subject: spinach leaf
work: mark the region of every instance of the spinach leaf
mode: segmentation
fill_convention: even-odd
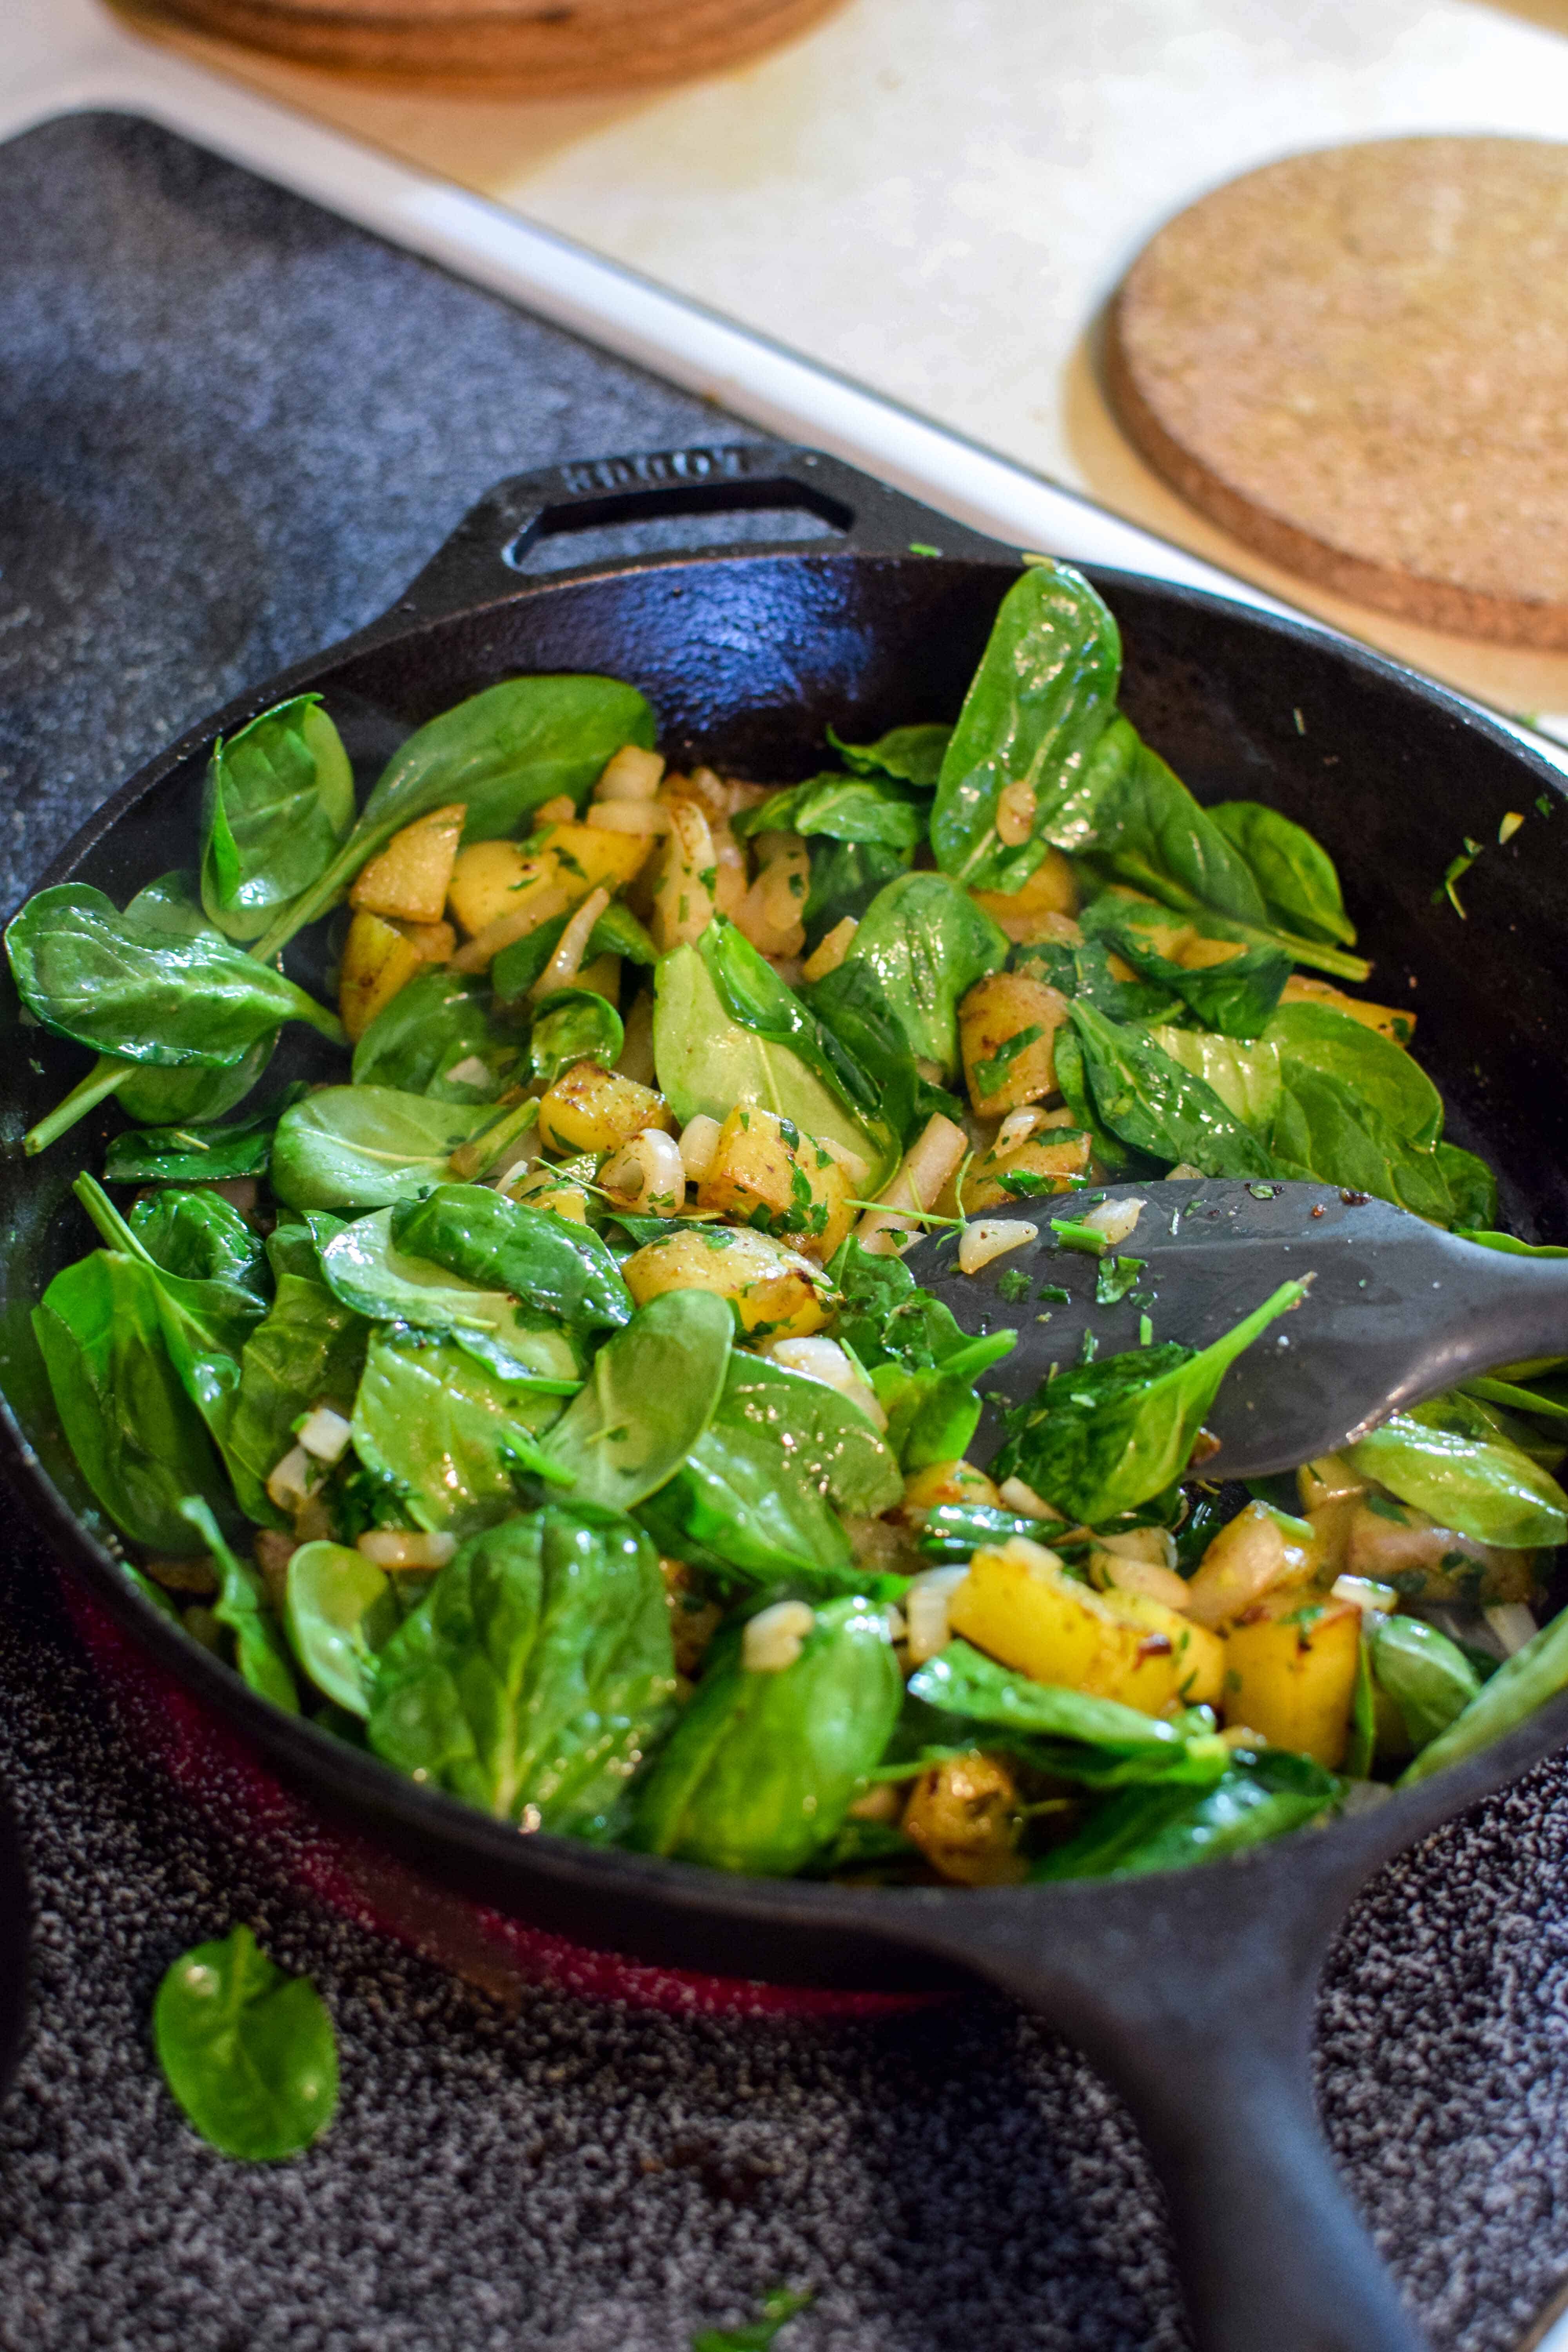
[[[810,850],[810,886],[802,916],[808,950],[814,950],[824,936],[847,916],[860,919],[884,887],[910,871],[913,854],[879,845],[835,841],[829,836],[815,836]]]
[[[163,1271],[185,1277],[226,1280],[265,1297],[264,1244],[251,1225],[226,1198],[209,1188],[186,1190],[173,1187],[133,1204],[127,1223],[142,1247]]]
[[[216,929],[174,930],[135,906],[120,914],[104,893],[75,882],[34,894],[6,929],[5,945],[19,994],[43,1025],[121,1061],[162,1066],[229,1067],[287,1021],[300,1020],[339,1044],[343,1036],[338,1019],[280,973],[229,943]]]
[[[1205,1028],[1232,1039],[1250,1040],[1259,1037],[1275,1012],[1291,969],[1291,958],[1280,949],[1267,946],[1242,950],[1237,956],[1218,964],[1189,970],[1159,953],[1132,924],[1100,931],[1147,981],[1176,996]]]
[[[203,795],[201,899],[209,919],[230,938],[243,942],[259,937],[279,908],[295,899],[322,874],[354,824],[355,805],[353,769],[336,728],[315,694],[297,698],[258,716],[226,740],[219,737],[207,765]]]
[[[1460,1237],[1488,1247],[1511,1255],[1552,1258],[1568,1257],[1568,1247],[1560,1245],[1532,1244],[1503,1233],[1460,1226],[1456,1229]]]
[[[1456,1230],[1490,1226],[1498,1215],[1498,1183],[1493,1171],[1480,1158],[1445,1140],[1439,1140],[1433,1151],[1436,1172],[1447,1191],[1451,1218]]]
[[[216,1561],[220,1591],[213,1608],[214,1618],[234,1636],[236,1669],[247,1685],[287,1713],[300,1712],[298,1693],[288,1652],[258,1570],[239,1559],[229,1548],[207,1503],[197,1496],[184,1497],[179,1507],[183,1517],[200,1536]]]
[[[637,1805],[631,1842],[647,1851],[734,1872],[791,1874],[834,1840],[858,1790],[882,1753],[900,1710],[901,1681],[881,1609],[855,1595],[819,1606],[795,1663],[775,1672],[749,1672],[742,1664],[741,1628],[721,1634],[690,1701],[645,1782]]]
[[[877,1112],[874,1126],[836,1082],[843,1051],[837,1047],[833,1083],[824,1077],[826,1026],[814,1021],[758,957],[769,986],[749,1009],[778,1027],[758,1028],[733,1016],[706,958],[695,946],[682,944],[660,959],[656,977],[654,1049],[659,1086],[682,1127],[700,1113],[723,1120],[737,1103],[753,1102],[794,1121],[804,1132],[844,1145],[868,1163],[871,1186],[885,1181],[897,1156],[898,1139]],[[808,1026],[816,1052],[810,1062],[796,1048]],[[719,930],[722,919],[716,918],[704,935],[704,948]],[[857,1090],[876,1091],[861,1073]]]
[[[777,2288],[763,2297],[761,2318],[736,2330],[720,2329],[698,2331],[690,2339],[690,2352],[770,2352],[780,2329],[813,2301],[810,2290],[799,2293]]]
[[[72,1188],[107,1244],[144,1265],[169,1360],[226,1462],[229,1428],[240,1378],[240,1360],[244,1345],[265,1312],[264,1299],[235,1281],[220,1276],[194,1278],[165,1272],[115,1209],[95,1180],[83,1173]]]
[[[358,1085],[320,1089],[285,1112],[275,1133],[271,1167],[271,1187],[282,1202],[300,1210],[374,1209],[424,1197],[443,1181],[453,1150],[474,1136],[491,1116],[488,1106],[443,1102],[379,1086]]]
[[[1052,1882],[1079,1877],[1120,1878],[1214,1862],[1307,1823],[1339,1801],[1343,1784],[1304,1755],[1267,1749],[1252,1759],[1242,1754],[1208,1790],[1161,1784],[1125,1790],[1096,1808],[1082,1831],[1031,1870],[1032,1878]]]
[[[551,1458],[573,1477],[574,1496],[608,1507],[628,1511],[665,1485],[699,1444],[725,1386],[734,1326],[729,1304],[713,1292],[683,1289],[656,1296],[598,1349],[582,1391],[550,1433]]]
[[[1249,866],[1273,923],[1310,939],[1354,946],[1358,934],[1345,913],[1339,877],[1331,860],[1311,835],[1270,807],[1244,800],[1211,804],[1206,814]]]
[[[265,1175],[269,1166],[273,1134],[280,1114],[307,1091],[301,1083],[284,1089],[247,1118],[216,1126],[172,1125],[123,1132],[110,1139],[105,1161],[105,1181],[116,1183],[165,1182],[193,1184]],[[126,1089],[120,1089],[122,1108]]]
[[[1263,1139],[1268,1138],[1282,1101],[1283,1087],[1279,1048],[1261,1038],[1249,1044],[1202,1031],[1153,1024],[1147,1033],[1152,1045],[1212,1089],[1228,1111]]]
[[[875,1072],[882,1084],[881,1110],[888,1123],[903,1144],[910,1143],[937,1108],[957,1119],[962,1118],[962,1105],[925,1082],[917,1070],[877,973],[869,963],[848,959],[819,982],[804,989],[802,1002],[862,1069]]]
[[[1101,1122],[1089,1093],[1086,1060],[1079,1034],[1067,1024],[1055,1034],[1053,1059],[1058,1086],[1071,1114],[1074,1129],[1089,1134],[1092,1139],[1094,1160],[1106,1170],[1124,1173],[1141,1165],[1159,1173],[1162,1163],[1132,1150]]]
[[[897,852],[912,852],[926,837],[926,812],[921,802],[894,782],[828,774],[782,790],[731,820],[731,832],[743,840],[772,830],[805,836],[821,835],[843,842],[877,845]]]
[[[959,1066],[957,1006],[975,981],[1005,968],[1011,946],[1006,935],[962,887],[942,874],[912,873],[888,885],[866,910],[841,970],[855,964],[868,964],[880,982],[883,997],[910,1057],[935,1065],[951,1079]]]
[[[399,1206],[392,1218],[392,1236],[398,1248],[430,1260],[483,1288],[507,1291],[531,1307],[556,1320],[581,1345],[596,1332],[616,1330],[631,1320],[634,1303],[613,1256],[597,1234],[565,1218],[511,1201],[485,1186],[444,1185],[424,1202]]]
[[[976,1549],[999,1548],[1013,1535],[1039,1541],[1040,1521],[983,1505],[941,1505],[926,1512],[920,1534],[920,1548],[927,1565],[967,1565]]]
[[[1415,1757],[1395,1785],[1402,1788],[1415,1784],[1510,1732],[1568,1686],[1568,1611],[1555,1616],[1492,1675],[1458,1717]]]
[[[321,1276],[339,1302],[372,1322],[395,1323],[446,1339],[489,1367],[505,1381],[524,1384],[542,1395],[571,1396],[580,1387],[582,1367],[573,1347],[554,1318],[522,1307],[508,1289],[483,1287],[430,1259],[404,1251],[394,1244],[392,1230],[396,1212],[388,1208],[345,1225],[321,1251]]]
[[[865,1412],[837,1391],[763,1358],[742,1352],[731,1359],[715,1419],[727,1430],[747,1428],[773,1444],[780,1455],[780,1484],[792,1480],[813,1487],[846,1515],[875,1517],[897,1506],[903,1485],[894,1456]]]
[[[1100,1120],[1129,1145],[1167,1163],[1185,1161],[1214,1176],[1262,1177],[1279,1172],[1270,1151],[1252,1130],[1235,1118],[1215,1089],[1174,1060],[1142,1033],[1110,1023],[1080,1000],[1073,1000],[1069,1014],[1079,1041],[1095,1108]]]
[[[1377,1685],[1394,1703],[1415,1749],[1419,1750],[1446,1730],[1479,1694],[1481,1685],[1474,1667],[1457,1644],[1432,1625],[1401,1612],[1376,1619],[1369,1645],[1373,1670]]]
[[[841,1298],[832,1334],[846,1343],[867,1368],[894,1363],[910,1371],[941,1370],[973,1380],[1012,1350],[1017,1333],[1005,1330],[979,1339],[963,1331],[944,1303],[919,1286],[900,1258],[869,1252],[852,1235],[844,1243],[828,1267],[829,1276]]]
[[[1394,1134],[1416,1148],[1430,1150],[1441,1134],[1444,1116],[1442,1099],[1432,1081],[1405,1050],[1358,1021],[1326,1005],[1301,1003],[1281,1006],[1268,1026],[1267,1038],[1278,1046],[1287,1083],[1298,1070],[1333,1079],[1371,1109]]]
[[[369,1335],[363,1319],[336,1298],[321,1278],[320,1251],[340,1229],[336,1220],[319,1213],[307,1223],[279,1225],[266,1244],[276,1286],[272,1304],[241,1349],[239,1382],[226,1432],[226,1459],[241,1508],[249,1518],[266,1526],[287,1527],[288,1520],[266,1494],[266,1479],[293,1444],[293,1431],[300,1417],[318,1405],[329,1405],[346,1418],[352,1413]]]
[[[1410,1145],[1382,1119],[1377,1111],[1341,1081],[1294,1064],[1282,1066],[1283,1093],[1272,1130],[1271,1145],[1284,1172],[1287,1165],[1347,1189],[1373,1194],[1441,1223],[1448,1223],[1454,1205],[1435,1151]]]
[[[248,1927],[239,1925],[224,1939],[200,1944],[174,1962],[159,1985],[152,2026],[159,2063],[178,2105],[201,2137],[224,2155],[246,2160],[275,2160],[301,2152],[331,2124],[337,2105],[338,2070],[335,2037],[328,2011],[310,1979],[289,1977],[258,1951]]]
[[[116,1060],[114,1056],[100,1056],[97,1068],[104,1076],[112,1069],[123,1074],[111,1090],[126,1117],[146,1126],[189,1125],[217,1119],[246,1098],[265,1073],[276,1050],[279,1034],[276,1030],[260,1037],[236,1063],[217,1069],[191,1065],[169,1067]]]
[[[376,1654],[396,1630],[402,1618],[390,1578],[359,1551],[328,1540],[301,1544],[289,1559],[283,1622],[294,1655],[316,1690],[352,1715],[366,1718]]]
[[[906,1475],[936,1463],[952,1462],[964,1455],[979,1422],[982,1403],[970,1376],[936,1370],[910,1371],[895,1362],[878,1365],[871,1373],[872,1387],[888,1417],[886,1442]]]
[[[570,919],[570,913],[562,913],[503,949],[491,965],[490,979],[498,1001],[510,1005],[527,994],[548,965]],[[656,964],[658,953],[648,932],[621,900],[612,900],[591,930],[583,961],[586,963],[609,953],[649,969]]]
[[[1121,667],[1121,642],[1113,617],[1082,576],[1063,564],[1034,565],[1007,591],[943,758],[931,814],[931,841],[939,868],[973,888],[1017,890],[1037,866],[1048,845],[1072,845],[1082,828],[1079,809],[1089,756],[1113,716]],[[1019,845],[1005,845],[997,833],[997,813],[1005,790],[1011,804],[1022,800],[1029,818],[1028,838]]]
[[[1007,1413],[1008,1436],[993,1471],[999,1480],[1016,1474],[1075,1524],[1096,1525],[1148,1501],[1184,1476],[1195,1438],[1228,1366],[1270,1323],[1305,1297],[1305,1284],[1289,1281],[1229,1332],[1200,1352],[1170,1342],[1135,1349],[1068,1370],[1042,1383],[1036,1398]]]
[[[503,1519],[519,1507],[519,1479],[537,1476],[563,1484],[565,1476],[543,1453],[535,1432],[546,1428],[558,1409],[555,1400],[533,1387],[519,1388],[449,1341],[425,1342],[414,1335],[379,1328],[372,1334],[353,1412],[353,1444],[358,1460],[420,1528],[465,1536]]]
[[[1058,941],[1029,942],[1014,947],[1009,960],[1011,968],[1035,977],[1069,999],[1079,996],[1110,1019],[1121,1023],[1152,1023],[1181,1016],[1183,1001],[1170,991],[1140,979],[1120,980],[1110,971],[1109,951],[1103,939],[1089,937],[1079,947]]]
[[[1507,1549],[1552,1548],[1568,1540],[1568,1498],[1557,1482],[1520,1448],[1497,1436],[1488,1441],[1437,1424],[1428,1405],[1394,1415],[1346,1451],[1353,1466],[1436,1521],[1482,1542]]]
[[[488,688],[428,720],[400,747],[378,779],[349,837],[317,880],[279,913],[254,951],[258,958],[273,956],[298,930],[331,907],[370,856],[403,826],[441,806],[461,803],[466,808],[465,842],[511,835],[530,811],[563,793],[580,802],[615,751],[629,742],[651,749],[657,729],[654,713],[636,688],[589,675],[516,677]]]
[[[613,1512],[574,1501],[517,1517],[464,1544],[377,1659],[369,1724],[371,1748],[394,1765],[519,1825],[603,1841],[617,1827],[626,1784],[665,1727],[675,1685],[668,1611],[656,1554],[633,1524]]]
[[[421,972],[405,984],[372,1020],[354,1048],[353,1083],[468,1104],[493,1102],[509,1081],[520,1056],[520,1040],[506,1034],[492,1018],[490,992],[484,982],[441,968]]]
[[[624,1025],[615,1007],[595,991],[569,987],[553,992],[540,1002],[533,1020],[529,1046],[529,1075],[533,1083],[547,1089],[567,1069],[582,1060],[592,1060],[609,1070],[620,1056],[625,1042]]]
[[[940,777],[943,758],[953,730],[943,723],[930,722],[895,727],[869,745],[858,745],[844,741],[830,724],[826,730],[826,740],[850,771],[858,774],[885,774],[925,791],[934,789]]]
[[[958,1747],[979,1746],[1015,1753],[1036,1769],[1100,1789],[1153,1782],[1211,1786],[1221,1778],[1229,1762],[1229,1749],[1212,1730],[1192,1732],[1117,1703],[1060,1685],[1042,1685],[998,1664],[962,1641],[955,1640],[915,1671],[907,1686],[907,1696],[937,1712],[936,1741]]]
[[[63,1433],[92,1496],[122,1535],[161,1555],[186,1555],[206,1549],[181,1516],[180,1501],[190,1493],[204,1494],[219,1507],[226,1507],[226,1481],[204,1423],[176,1373],[164,1342],[152,1274],[143,1260],[100,1249],[55,1276],[31,1318]]]

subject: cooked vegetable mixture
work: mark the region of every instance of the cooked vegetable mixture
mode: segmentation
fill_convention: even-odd
[[[309,695],[265,713],[213,751],[192,871],[151,879],[123,910],[82,883],[38,893],[5,934],[26,1008],[100,1059],[27,1141],[40,1150],[110,1096],[127,1121],[75,1192],[101,1244],[51,1281],[34,1319],[63,1431],[136,1586],[269,1700],[509,1822],[741,1871],[974,1885],[1138,1873],[1215,1859],[1426,1773],[1491,1738],[1568,1682],[1568,1616],[1536,1628],[1568,1501],[1554,1477],[1568,1429],[1568,1358],[1506,1368],[1254,1491],[1205,1485],[1203,1422],[1229,1360],[1300,1294],[1290,1284],[1200,1354],[1142,1322],[1142,1347],[1062,1369],[1016,1411],[989,1472],[972,1464],[986,1377],[1016,1334],[969,1338],[898,1255],[921,1229],[955,1227],[971,1272],[1054,1224],[1062,1245],[1095,1252],[1102,1302],[1136,1297],[1136,1207],[1103,1197],[1112,1179],[1316,1177],[1502,1245],[1487,1166],[1443,1139],[1443,1102],[1412,1055],[1413,1013],[1373,1000],[1331,861],[1294,822],[1247,801],[1202,808],[1116,708],[1121,650],[1111,614],[1073,571],[1037,562],[1008,592],[959,719],[826,746],[823,773],[784,788],[665,763],[644,697],[607,677],[521,677],[487,688],[412,734],[363,802],[329,709]],[[329,1083],[256,1092],[288,1023],[341,1052]],[[336,967],[336,1014],[282,973],[281,950],[319,920]],[[1003,1272],[1016,1319],[1047,1311],[1053,1286]]]

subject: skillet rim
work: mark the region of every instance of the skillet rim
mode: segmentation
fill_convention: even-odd
[[[1137,1881],[1087,1879],[997,1889],[856,1887],[795,1879],[745,1877],[541,1832],[521,1839],[513,1828],[271,1706],[134,1591],[108,1546],[78,1517],[46,1472],[6,1394],[0,1390],[0,1465],[43,1535],[112,1615],[162,1665],[296,1786],[334,1788],[363,1834],[383,1837],[384,1817],[469,1865],[489,1862],[504,1869],[503,1907],[515,1911],[512,1888],[532,1882],[566,1899],[646,1893],[684,1922],[716,1916],[735,1923],[849,1930],[859,1946],[961,1952],[1000,1918],[1071,1919],[1135,1890],[1151,1910],[1197,1878],[1216,1893],[1215,1870],[1152,1873]],[[932,558],[840,543],[792,541],[613,558],[512,580],[461,602],[426,610],[410,594],[360,630],[294,663],[187,727],[89,815],[25,896],[72,877],[81,860],[194,755],[276,701],[316,686],[328,667],[580,584],[650,573],[789,561],[815,566],[929,564]],[[1351,1885],[1438,1825],[1505,1786],[1568,1742],[1568,1691],[1484,1750],[1366,1810],[1229,1856],[1220,1879],[1262,1916],[1266,1882],[1287,1871]],[[1111,603],[1121,587],[1169,606],[1217,614],[1266,640],[1301,645],[1435,710],[1454,729],[1489,741],[1559,797],[1568,797],[1563,772],[1495,718],[1446,688],[1312,622],[1266,613],[1209,592],[1105,566],[1079,566]],[[1012,549],[972,536],[970,544],[936,562],[1016,574],[1021,568]],[[784,1953],[780,1981],[808,1981]]]

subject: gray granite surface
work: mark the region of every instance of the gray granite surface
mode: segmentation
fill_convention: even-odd
[[[298,1894],[280,1863],[193,1809],[121,1734],[62,1612],[49,1560],[12,1521],[0,1568],[0,1760],[23,1815],[35,1887],[37,1967],[24,2067],[0,2118],[0,2345],[8,2352],[679,2352],[694,2326],[739,2321],[779,2281],[818,2290],[781,2352],[1149,2352],[1184,2342],[1159,2209],[1128,2122],[1089,2071],[1035,2025],[983,1997],[875,2024],[678,2018],[537,1991],[514,2013]],[[712,436],[711,411],[144,124],[83,117],[38,129],[0,153],[0,894],[8,903],[126,772],[200,711],[381,608],[492,478],[535,464]],[[1357,2196],[1438,2347],[1512,2347],[1568,2272],[1568,2206],[1557,2192],[1568,2146],[1568,1917],[1563,1773],[1549,1767],[1384,1874],[1355,1910],[1324,1994],[1321,2088],[1332,2139]],[[241,1917],[325,1990],[344,2058],[341,2119],[315,2152],[283,2168],[231,2167],[195,2142],[160,2087],[147,2038],[151,1991],[177,1950]]]

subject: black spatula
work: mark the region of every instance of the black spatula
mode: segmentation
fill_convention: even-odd
[[[1304,1302],[1268,1328],[1230,1369],[1206,1421],[1222,1450],[1204,1464],[1205,1478],[1260,1476],[1295,1466],[1353,1441],[1391,1413],[1497,1365],[1568,1352],[1568,1259],[1523,1258],[1458,1239],[1388,1203],[1316,1184],[1171,1180],[1110,1187],[1095,1199],[1144,1201],[1135,1229],[1108,1255],[1146,1262],[1129,1294],[1114,1305],[1097,1305],[1100,1262],[1060,1243],[1049,1220],[1083,1216],[1084,1200],[1062,1195],[986,1213],[1037,1223],[1039,1237],[968,1276],[957,1271],[957,1236],[950,1232],[923,1237],[904,1258],[917,1282],[937,1293],[966,1331],[1018,1330],[1015,1351],[984,1376],[984,1387],[1012,1403],[1031,1396],[1050,1370],[1079,1361],[1089,1331],[1100,1356],[1137,1346],[1143,1315],[1156,1338],[1200,1348],[1221,1337],[1287,1279],[1314,1276]],[[1001,1442],[998,1416],[988,1412],[974,1453],[984,1461]]]

